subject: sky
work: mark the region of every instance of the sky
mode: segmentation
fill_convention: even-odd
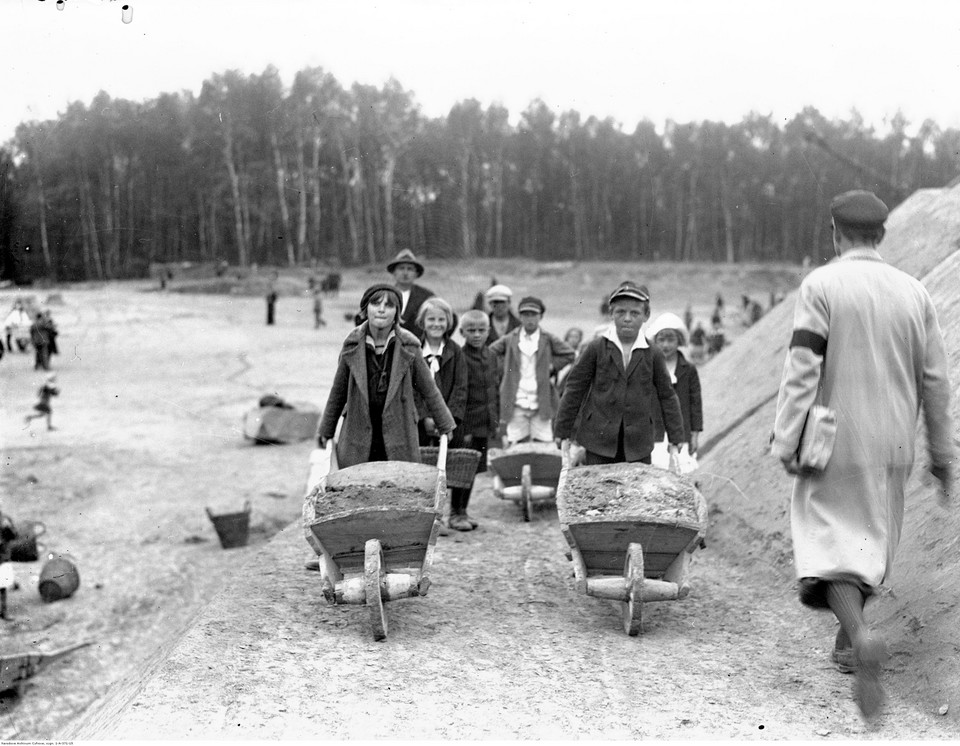
[[[413,93],[425,116],[441,117],[457,102],[471,98],[508,107],[513,121],[537,97],[558,113],[574,108],[584,116],[611,117],[629,132],[644,118],[661,128],[665,121],[739,121],[751,111],[787,120],[809,104],[829,118],[847,118],[854,108],[880,132],[899,109],[915,127],[929,117],[942,127],[960,127],[960,6],[955,0],[806,0],[802,3],[746,0],[339,0],[64,0],[62,11],[54,0],[0,0],[0,144],[11,137],[19,121],[54,119],[73,100],[89,104],[98,91],[140,102],[166,91],[199,90],[204,79],[230,68],[256,74],[272,63],[289,86],[297,69],[320,65],[347,87],[354,82],[381,85],[392,76]],[[123,4],[131,9],[130,23],[123,23]]]

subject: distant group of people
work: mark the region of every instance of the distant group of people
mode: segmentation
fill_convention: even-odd
[[[419,460],[419,446],[435,444],[441,435],[451,436],[451,446],[471,448],[481,453],[479,470],[484,470],[488,446],[532,441],[561,444],[568,439],[582,446],[587,464],[624,461],[650,463],[654,443],[666,437],[671,455],[685,442],[695,454],[702,422],[699,376],[678,348],[687,341],[687,332],[675,314],[663,315],[651,341],[640,331],[650,317],[650,296],[644,286],[624,281],[609,295],[610,321],[586,344],[581,329],[570,329],[563,340],[541,326],[546,304],[534,295],[521,298],[513,314],[511,288],[495,282],[483,295],[489,311],[471,308],[458,319],[450,303],[417,283],[425,267],[410,250],[403,250],[386,266],[395,282],[371,285],[361,299],[357,325],[344,341],[331,391],[318,428],[318,442],[324,448],[344,418],[336,453],[341,466],[376,460]],[[469,490],[452,491],[450,528],[467,532],[477,526],[468,513]],[[462,346],[452,338],[459,328]]]
[[[312,313],[315,330],[327,325],[323,314],[324,308],[322,295],[325,293],[338,294],[342,279],[339,273],[333,272],[320,279],[314,276],[308,277],[307,292],[312,300]],[[265,298],[266,302],[266,326],[275,326],[276,307],[279,297],[277,286],[278,275],[275,271],[271,277]]]
[[[50,371],[50,357],[59,353],[57,342],[58,330],[49,309],[33,311],[32,318],[23,300],[16,299],[4,322],[4,331],[5,345],[0,341],[0,360],[7,353],[19,352],[26,353],[32,345],[34,352],[34,370]]]

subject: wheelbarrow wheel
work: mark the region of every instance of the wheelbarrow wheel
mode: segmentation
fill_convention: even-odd
[[[381,591],[385,571],[381,543],[376,539],[370,539],[365,544],[365,561],[364,568],[366,603],[370,611],[371,625],[374,638],[377,641],[385,640],[388,632],[388,624]]]
[[[642,587],[644,579],[644,563],[642,546],[638,543],[631,543],[628,548],[625,562],[624,573],[627,598],[622,604],[624,630],[630,636],[636,636],[641,632],[642,618]]]
[[[530,464],[527,464],[522,467],[521,478],[521,483],[522,489],[520,502],[524,520],[526,522],[530,522],[532,518],[533,507],[532,502],[532,477]]]

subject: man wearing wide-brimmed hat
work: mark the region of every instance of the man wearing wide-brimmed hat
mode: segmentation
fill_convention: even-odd
[[[857,190],[838,195],[830,205],[836,259],[806,275],[798,291],[791,339],[783,370],[771,452],[795,478],[791,504],[791,533],[801,602],[810,607],[832,610],[841,625],[831,657],[842,672],[856,672],[855,697],[865,719],[878,715],[885,697],[879,677],[889,654],[882,636],[867,627],[863,611],[865,601],[876,594],[889,574],[900,537],[904,513],[904,488],[913,467],[917,416],[923,409],[930,471],[940,484],[943,507],[949,507],[954,455],[947,356],[932,298],[917,279],[887,264],[876,249],[884,236],[888,207],[872,192]],[[836,427],[831,454],[808,465],[800,462],[801,443],[809,438],[814,404],[833,410]]]
[[[400,325],[420,338],[423,331],[415,322],[421,305],[426,299],[435,296],[434,292],[422,286],[415,284],[415,280],[422,276],[424,272],[424,266],[409,249],[403,249],[387,265],[387,271],[393,275],[395,284],[401,295],[403,305],[400,314]]]

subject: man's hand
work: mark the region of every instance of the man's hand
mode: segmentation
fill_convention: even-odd
[[[939,484],[939,502],[941,506],[946,507],[950,506],[952,502],[953,488],[953,478],[952,469],[949,464],[939,465],[931,464],[929,471],[936,478]]]

